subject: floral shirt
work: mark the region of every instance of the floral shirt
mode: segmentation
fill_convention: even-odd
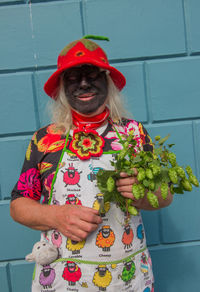
[[[51,187],[55,172],[66,141],[66,135],[64,132],[64,128],[56,126],[55,124],[50,124],[34,133],[27,149],[25,159],[19,179],[12,192],[12,196],[11,201],[21,197],[27,197],[34,200],[40,201],[42,196],[42,203],[47,204],[49,200],[51,191]],[[142,124],[133,120],[123,119],[121,123],[115,122],[109,122],[105,130],[101,136],[104,140],[103,147],[103,152],[114,150],[114,151],[122,149],[119,136],[125,139],[129,132],[135,132],[135,137],[138,147],[142,144],[145,151],[152,151],[151,139]],[[89,149],[89,145],[93,145],[98,146],[98,141],[89,141],[88,140],[82,143],[80,149],[75,149],[75,152],[84,153]],[[72,147],[72,137],[69,135],[66,148],[71,150],[76,147]],[[139,135],[136,133],[139,128]],[[94,155],[94,148],[92,150]],[[95,149],[99,149],[96,146]]]

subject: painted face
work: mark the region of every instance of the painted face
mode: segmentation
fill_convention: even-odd
[[[80,113],[85,114],[91,114],[97,111],[105,102],[107,97],[108,91],[108,84],[106,75],[105,71],[101,71],[98,67],[91,65],[84,65],[80,67],[74,67],[65,71],[63,79],[64,83],[64,88],[67,99],[69,103],[72,108]]]

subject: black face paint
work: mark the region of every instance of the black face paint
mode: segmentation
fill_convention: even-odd
[[[105,71],[101,71],[98,67],[91,65],[84,65],[80,67],[74,67],[69,69],[65,72],[63,77],[65,94],[69,103],[72,108],[80,113],[85,114],[91,114],[97,111],[99,107],[105,103],[107,97],[108,91],[108,84],[106,75]]]

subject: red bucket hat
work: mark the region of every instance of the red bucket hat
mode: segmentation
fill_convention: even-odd
[[[61,52],[58,57],[57,62],[57,69],[50,77],[47,81],[44,86],[44,90],[46,94],[55,99],[58,92],[59,85],[60,79],[62,72],[69,68],[84,64],[91,64],[104,69],[108,70],[113,81],[117,88],[120,90],[125,86],[126,80],[122,73],[115,68],[109,65],[109,63],[106,54],[101,47],[94,42],[88,39],[83,37],[82,39],[74,41],[67,45]]]

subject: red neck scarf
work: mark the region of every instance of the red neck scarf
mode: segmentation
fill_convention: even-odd
[[[108,108],[106,107],[103,112],[94,116],[88,117],[89,116],[84,116],[72,110],[72,114],[73,124],[77,127],[79,131],[82,131],[87,132],[91,130],[94,130],[101,126],[109,116],[110,112]]]
[[[88,159],[92,156],[93,156],[97,157],[102,155],[105,142],[103,138],[96,132],[96,129],[102,125],[106,120],[109,116],[110,112],[108,108],[104,108],[106,109],[101,113],[97,115],[91,117],[83,116],[80,114],[73,111],[72,112],[73,124],[77,127],[73,132],[73,137],[71,142],[69,146],[69,149],[74,153],[82,160]]]

